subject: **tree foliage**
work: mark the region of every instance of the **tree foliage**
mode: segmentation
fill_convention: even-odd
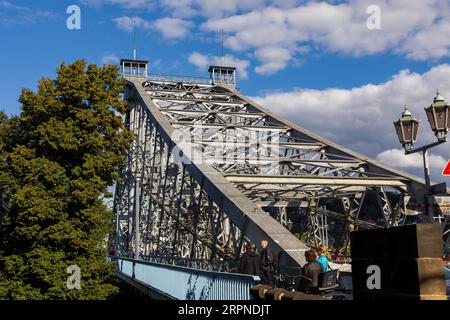
[[[117,290],[105,281],[112,275],[112,265],[105,260],[105,242],[112,229],[112,213],[101,199],[117,177],[118,167],[124,162],[126,150],[131,140],[131,135],[123,126],[122,116],[125,112],[125,105],[120,96],[124,83],[118,76],[118,68],[112,65],[99,67],[81,60],[68,65],[62,64],[57,70],[56,81],[45,77],[39,81],[37,92],[23,89],[19,100],[22,112],[19,116],[8,118],[0,112],[0,187],[9,198],[10,212],[0,218],[0,299],[105,299]],[[69,265],[78,265],[81,271],[81,290],[68,289],[66,283],[69,275],[66,270]]]

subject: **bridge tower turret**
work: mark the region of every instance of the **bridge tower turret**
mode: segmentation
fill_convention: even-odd
[[[148,61],[144,60],[122,59],[120,62],[121,69],[121,73],[123,78],[144,78],[146,79],[148,75]]]
[[[221,84],[230,85],[234,87],[236,84],[236,68],[234,67],[220,66],[215,66],[211,65],[208,70],[210,74],[210,78],[213,85],[217,84]]]

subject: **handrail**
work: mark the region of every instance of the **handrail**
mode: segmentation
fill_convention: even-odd
[[[176,299],[185,300],[251,300],[250,288],[261,280],[258,276],[202,270],[185,267],[133,259],[124,257],[108,256],[109,259],[116,262],[118,273],[134,280],[141,285],[143,284]]]
[[[209,78],[200,77],[186,76],[167,75],[153,74],[149,74],[147,77],[148,80],[153,81],[170,82],[174,82],[179,83],[177,82],[187,83],[202,84],[211,85],[213,81]]]
[[[232,272],[236,270],[239,265],[239,261],[228,260],[224,259],[215,260],[201,259],[196,259],[176,257],[157,256],[151,255],[141,255],[140,259],[151,262],[158,263],[180,266],[185,267],[218,272]]]

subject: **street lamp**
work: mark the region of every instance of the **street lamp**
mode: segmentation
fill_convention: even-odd
[[[393,122],[400,142],[406,151],[410,151],[415,143],[416,141],[419,128],[420,124],[420,121],[413,117],[411,113],[408,109],[407,105],[405,105],[404,110],[400,119],[397,122]]]
[[[449,129],[450,120],[449,113],[450,106],[446,102],[440,94],[438,89],[436,95],[433,102],[429,107],[425,109],[431,128],[437,137],[438,141],[446,141],[447,133]]]
[[[429,216],[433,219],[434,217],[432,209],[428,204],[428,196],[432,195],[429,173],[428,153],[428,149],[443,143],[447,141],[447,135],[449,128],[449,110],[450,106],[446,102],[444,98],[440,94],[438,89],[436,95],[436,96],[429,107],[425,109],[431,128],[438,140],[438,141],[412,150],[412,147],[416,141],[420,122],[421,121],[414,118],[406,106],[401,118],[397,121],[393,123],[399,140],[405,150],[405,154],[410,154],[418,152],[422,152],[423,158],[426,192],[425,197],[426,210]]]

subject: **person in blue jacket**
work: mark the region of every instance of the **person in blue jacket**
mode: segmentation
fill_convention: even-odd
[[[323,246],[318,249],[318,256],[316,260],[318,262],[322,265],[323,271],[324,272],[328,271],[330,269],[329,264],[328,262],[331,261],[331,255],[330,255],[326,246]]]

